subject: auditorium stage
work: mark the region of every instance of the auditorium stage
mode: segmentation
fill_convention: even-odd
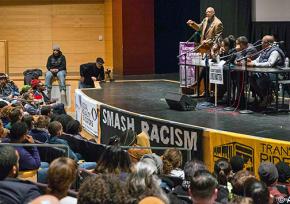
[[[282,114],[280,113],[268,115],[257,113],[246,115],[239,114],[238,112],[229,112],[225,111],[220,107],[203,110],[189,111],[177,111],[169,109],[169,108],[165,100],[165,94],[168,92],[179,92],[179,83],[174,81],[166,80],[129,80],[101,83],[101,89],[84,89],[82,90],[86,95],[95,100],[108,105],[131,112],[148,116],[190,125],[197,127],[227,131],[265,138],[269,138],[287,141],[290,141],[290,114]]]

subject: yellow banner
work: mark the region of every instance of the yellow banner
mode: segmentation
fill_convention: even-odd
[[[246,162],[245,167],[249,170],[254,171],[256,175],[261,161],[269,161],[276,164],[280,161],[283,161],[290,164],[290,142],[271,139],[267,139],[258,137],[250,136],[239,134],[221,131],[212,130],[210,131],[206,131],[204,137],[207,138],[206,147],[204,146],[204,157],[207,165],[209,165],[210,169],[213,170],[214,162],[220,158],[229,159],[235,155],[239,155],[244,158]]]

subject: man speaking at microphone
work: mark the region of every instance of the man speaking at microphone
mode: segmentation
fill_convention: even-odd
[[[253,60],[253,61],[248,59],[247,63],[248,67],[282,67],[284,66],[285,56],[284,52],[274,43],[274,37],[270,35],[267,35],[263,37],[262,42],[262,51],[258,57],[257,59]],[[272,98],[272,92],[271,85],[273,80],[275,80],[275,75],[273,74],[267,74],[257,73],[259,74],[255,74],[250,77],[250,84],[252,89],[254,93],[258,95],[260,99],[260,105],[261,107],[265,107],[271,102]]]
[[[212,45],[214,40],[218,38],[222,34],[223,30],[223,25],[221,21],[215,16],[215,12],[214,8],[210,7],[209,6],[206,10],[206,16],[200,24],[198,24],[194,21],[193,20],[189,20],[187,21],[187,25],[188,25],[197,31],[201,31],[201,38],[200,43],[202,44],[211,46]]]

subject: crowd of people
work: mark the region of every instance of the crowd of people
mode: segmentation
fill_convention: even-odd
[[[227,75],[224,70],[224,84],[218,86],[218,98],[221,102],[226,92],[232,92],[232,107],[243,108],[245,100],[244,92],[245,92],[244,82],[247,80],[241,71],[235,71],[235,66],[247,66],[249,71],[254,67],[279,68],[284,67],[286,58],[285,54],[276,41],[278,40],[272,35],[265,35],[262,39],[253,44],[250,44],[246,36],[240,36],[236,38],[232,35],[223,38],[223,23],[216,17],[214,8],[210,7],[206,9],[206,16],[200,24],[199,24],[194,21],[188,19],[187,24],[198,32],[200,36],[200,40],[196,40],[198,51],[203,53],[207,53],[208,57],[214,60],[223,59],[231,68],[230,75]],[[275,74],[268,72],[259,73],[257,71],[249,76],[249,82],[253,97],[253,107],[257,110],[264,110],[272,101],[274,88],[273,83],[275,80]],[[205,80],[206,75],[206,70],[202,69],[196,84],[198,89],[200,89],[200,83],[202,79],[204,82],[205,91],[211,90]],[[288,75],[281,74],[278,79],[287,79]],[[232,89],[228,90],[228,79],[232,85]],[[288,86],[285,91],[289,91]]]
[[[26,156],[18,148],[14,148],[7,144],[0,147],[0,197],[1,203],[52,203],[111,204],[138,204],[167,204],[171,203],[182,204],[192,203],[197,204],[214,204],[221,203],[244,204],[259,204],[288,203],[290,194],[290,166],[284,162],[280,162],[275,165],[269,162],[262,162],[258,170],[258,177],[244,167],[245,159],[237,155],[228,160],[220,159],[215,162],[214,171],[210,172],[207,167],[202,161],[194,160],[185,162],[184,166],[181,152],[174,148],[168,149],[160,156],[154,153],[144,154],[139,161],[132,162],[132,155],[117,144],[111,146],[107,146],[100,157],[96,162],[96,166],[90,170],[81,168],[77,160],[67,157],[58,157],[47,166],[46,179],[37,183],[17,178],[19,171],[23,170],[23,156],[27,166],[32,157],[35,165],[33,168],[41,166],[37,149],[26,149]]]

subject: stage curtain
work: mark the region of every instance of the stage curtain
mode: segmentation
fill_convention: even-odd
[[[201,20],[199,19],[200,13],[200,0],[156,0],[155,3],[155,73],[174,73],[179,72],[178,61],[177,57],[179,50],[179,41],[186,41],[194,32],[194,30],[188,27],[186,22],[189,18],[198,22]]]
[[[276,39],[276,41],[284,41],[285,43],[279,46],[285,51],[285,52],[288,57],[289,57],[290,49],[290,44],[285,42],[290,42],[290,34],[289,36],[290,30],[290,22],[253,22],[252,25],[252,32],[251,37],[253,41],[255,41],[262,38],[265,35],[269,35],[267,34],[274,35]],[[288,36],[287,34],[288,32]]]
[[[225,37],[231,34],[237,37],[241,36],[245,36],[249,37],[251,32],[250,33],[251,27],[251,15],[252,5],[251,0],[201,0],[200,3],[200,7],[201,19],[205,17],[205,11],[207,7],[212,7],[215,9],[216,15],[219,19],[223,22],[224,28],[223,36]]]

